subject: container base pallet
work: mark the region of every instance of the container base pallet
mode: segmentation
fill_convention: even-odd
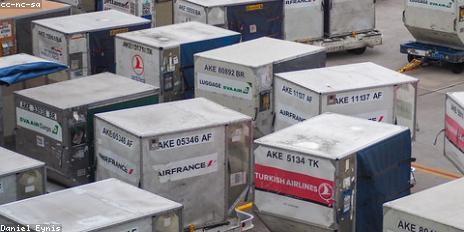
[[[451,69],[453,72],[458,74],[464,72],[464,51],[447,47],[422,43],[418,42],[408,42],[400,45],[400,52],[408,55],[408,61],[410,62],[415,59],[422,59],[423,62],[438,62],[451,65]]]
[[[202,228],[197,228],[199,229],[193,228],[186,231],[190,232],[242,232],[250,230],[254,228],[254,226],[253,221],[254,217],[252,214],[236,209],[235,212],[236,212],[236,216],[232,218],[231,218],[226,222],[221,225],[213,226]]]
[[[331,53],[345,51],[351,51],[356,54],[363,54],[367,47],[373,47],[382,44],[382,33],[377,30],[371,30],[371,31],[359,33],[354,33],[351,35],[328,38],[323,39],[319,40],[307,41],[296,41],[312,45],[325,47],[327,53]]]

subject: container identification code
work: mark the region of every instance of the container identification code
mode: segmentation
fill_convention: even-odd
[[[111,129],[105,128],[103,128],[102,131],[102,135],[104,135],[125,146],[129,148],[132,148],[134,144],[134,141],[115,131]]]
[[[398,225],[397,223],[397,228],[401,230],[401,231],[412,232],[439,232],[436,230],[428,228],[403,220],[399,220]]]
[[[29,111],[40,115],[53,120],[56,121],[57,121],[57,114],[42,107],[37,106],[24,101],[20,101],[19,103],[19,107],[21,108]]]
[[[297,99],[306,103],[312,103],[313,99],[313,97],[305,94],[297,89],[284,85],[283,85],[281,89],[282,92],[286,94],[294,97]]]
[[[375,92],[367,92],[355,94],[345,94],[329,95],[327,99],[327,104],[330,105],[344,105],[357,104],[369,102],[381,101],[383,100],[384,92],[382,91],[377,91]]]
[[[214,141],[214,133],[212,132],[207,132],[203,133],[191,135],[175,138],[157,141],[157,149],[160,150],[165,150],[178,148],[183,147],[212,142]]]

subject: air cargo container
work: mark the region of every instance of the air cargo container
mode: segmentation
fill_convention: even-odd
[[[254,141],[257,147],[254,152],[255,166],[255,200],[256,212],[270,230],[276,232],[290,231],[295,232],[311,231],[324,232],[342,231],[371,232],[382,230],[382,203],[405,196],[410,193],[411,147],[411,136],[408,128],[384,123],[378,123],[363,119],[331,113],[325,113]]]
[[[138,17],[113,10],[104,11],[33,21],[32,25],[33,37],[33,49],[34,55],[69,66],[68,75],[70,79],[99,73],[107,71],[115,73],[114,48],[114,36],[119,33],[148,28],[151,26],[151,21]]]
[[[21,53],[0,58],[0,120],[0,145],[9,148],[14,148],[15,108],[13,93],[15,91],[39,86],[64,80],[59,78],[64,76],[59,74],[68,67],[66,66],[27,54]]]
[[[152,18],[154,27],[169,25],[173,24],[173,1],[171,0],[155,0],[154,9],[154,17]]]
[[[20,53],[32,54],[32,44],[31,21],[39,19],[56,17],[68,15],[70,14],[70,6],[65,4],[58,3],[44,0],[45,1],[41,1],[41,8],[22,9],[20,8],[0,8],[0,57]]]
[[[464,173],[464,92],[454,92],[446,94],[445,109],[445,129],[444,150],[444,154],[455,166],[461,173]]]
[[[139,81],[160,87],[161,91],[160,96],[160,101],[164,102],[186,98],[192,98],[194,93],[194,54],[200,52],[209,50],[241,42],[240,41],[240,34],[235,32],[205,24],[196,22],[184,23],[120,34],[116,36],[116,73]]]
[[[283,39],[283,0],[238,0],[234,1],[226,0],[174,0],[174,23],[179,23],[191,21],[195,21],[221,27],[238,32],[242,34],[242,40],[246,41],[265,36],[279,39]]]
[[[205,99],[201,98],[192,99],[97,114],[95,120],[95,153],[97,157],[97,169],[96,174],[97,180],[114,177],[125,181],[129,183],[183,204],[184,208],[184,225],[194,224],[196,228],[220,224],[226,221],[229,214],[233,213],[236,204],[247,196],[250,190],[252,161],[251,156],[252,131],[251,118]]]
[[[273,77],[274,73],[324,67],[326,58],[324,48],[269,38],[261,38],[243,43],[195,54],[195,96],[207,98],[220,104],[245,114],[253,118],[256,123],[255,135],[259,137],[271,132],[274,114],[273,102]]]
[[[40,195],[45,193],[46,175],[45,168],[45,164],[39,161],[27,157],[4,148],[0,147],[0,205]]]
[[[84,232],[92,231],[99,232],[112,232],[116,231],[127,232],[182,232],[182,205],[167,199],[140,189],[115,179],[110,179],[48,194],[13,203],[0,206],[0,223],[6,227],[11,226],[39,231],[51,231]]]
[[[129,14],[137,16],[142,17],[151,21],[152,19],[154,7],[154,0],[102,0],[103,2],[103,10],[115,10]]]
[[[108,73],[103,73],[96,75],[15,92],[16,118],[16,148],[18,152],[45,162],[48,169],[48,178],[67,186],[73,186],[90,182],[94,179],[93,115],[97,113],[157,103],[158,99],[158,87],[153,86],[134,81],[127,78]]]
[[[464,72],[464,2],[449,0],[423,1],[405,0],[404,5],[405,9],[403,15],[403,23],[415,39],[415,41],[411,41],[401,44],[400,49],[401,53],[407,54],[409,63],[415,59],[442,63],[450,66],[452,71],[458,74]]]
[[[324,47],[330,52],[349,51],[356,54],[362,54],[367,48],[382,44],[382,35],[379,31],[375,29],[375,8],[373,0],[312,0],[308,1],[298,0],[284,0],[284,32],[286,40],[301,42]]]
[[[386,203],[384,205],[383,232],[399,232],[410,231],[433,232],[460,232],[464,231],[464,211],[461,207],[464,203],[462,196],[464,195],[464,178],[440,185],[400,199]]]
[[[372,63],[359,63],[354,64],[276,74],[275,79],[274,91],[275,95],[274,104],[276,115],[274,129],[279,130],[325,112],[331,112],[354,116],[380,122],[399,124],[409,127],[413,136],[416,128],[416,104],[418,79],[408,76]]]

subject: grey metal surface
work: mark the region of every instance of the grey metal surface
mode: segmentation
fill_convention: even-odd
[[[120,98],[135,95],[151,93],[153,94],[158,92],[159,88],[154,86],[149,85],[134,81],[127,78],[110,73],[103,73],[81,78],[67,81],[29,89],[18,91],[14,94],[37,101],[62,110],[85,105],[95,104],[117,98]]]
[[[97,113],[96,117],[112,124],[118,125],[122,129],[141,137],[153,136],[168,133],[174,133],[180,131],[191,130],[208,127],[212,127],[220,125],[246,121],[250,119],[249,117],[222,106],[204,98],[196,98],[194,99],[160,104],[98,114]]]
[[[390,69],[386,68],[370,62],[365,63],[361,63],[316,69],[284,73],[277,73],[276,76],[292,82],[301,86],[305,86],[314,91],[320,93],[332,93],[350,90],[357,90],[367,88],[381,87],[409,83],[416,83],[420,80],[417,79]]]
[[[375,0],[325,0],[325,28],[326,26],[325,32],[328,37],[343,35],[371,30],[375,28]]]
[[[404,127],[374,122],[362,119],[330,113],[325,113],[301,123],[276,132],[270,135],[254,140],[257,144],[288,149],[306,154],[310,154],[335,160],[340,159],[353,153],[408,129]]]
[[[37,160],[33,159],[12,151],[6,149],[0,146],[0,176],[2,176],[20,172],[23,171],[44,167],[44,163]]]
[[[66,34],[70,34],[84,32],[89,32],[99,30],[109,29],[117,27],[129,26],[144,24],[151,21],[146,19],[113,10],[105,11],[95,12],[84,14],[79,14],[70,16],[45,19],[33,21],[34,24],[40,25],[59,32]]]
[[[12,66],[17,65],[34,62],[51,62],[42,58],[31,55],[24,53],[19,53],[21,54],[17,54],[4,57],[0,59],[0,68],[4,68]]]
[[[101,231],[113,231],[115,230],[104,230],[113,226],[128,224],[124,229],[132,229],[127,227],[135,226],[131,222],[138,220],[149,219],[161,215],[165,215],[176,211],[180,211],[182,205],[140,189],[115,179],[110,179],[82,186],[64,190],[33,198],[0,206],[0,217],[21,224],[36,224],[53,223],[62,225],[64,231],[74,232]],[[153,230],[142,230],[140,231],[147,232]]]
[[[282,62],[287,60],[318,53],[323,52],[325,48],[308,45],[264,37],[261,38],[230,46],[195,54],[195,57],[199,57],[221,61],[255,68],[274,63]]]
[[[186,23],[182,23],[142,30],[119,34],[116,37],[139,43],[145,45],[156,48],[166,48],[177,47],[182,44],[189,43],[235,35],[239,35],[239,33],[225,29],[201,23],[197,22],[188,22]]]
[[[462,209],[464,189],[464,179],[460,179],[452,182],[437,186],[409,196],[393,201],[384,204],[384,232],[390,231],[395,232],[404,231],[404,222],[419,228],[427,229],[421,231],[443,231],[456,232],[464,230],[464,222],[462,219],[464,216],[464,212]]]

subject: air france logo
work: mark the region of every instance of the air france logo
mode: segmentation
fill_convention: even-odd
[[[129,168],[128,165],[123,163],[123,162],[116,160],[113,158],[99,153],[99,157],[106,163],[111,165],[116,168],[125,173],[131,175],[134,173],[134,169],[133,168]]]
[[[200,162],[188,165],[179,166],[159,171],[159,176],[165,176],[170,175],[181,174],[185,172],[195,171],[196,170],[207,169],[217,162],[216,160],[210,160],[206,162]]]

